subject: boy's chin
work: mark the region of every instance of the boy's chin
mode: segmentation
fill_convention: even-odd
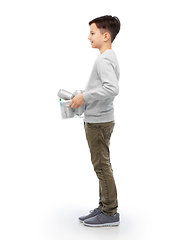
[[[91,45],[92,48],[97,48],[98,50],[98,47],[94,45]]]

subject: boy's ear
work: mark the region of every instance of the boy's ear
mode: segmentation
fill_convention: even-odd
[[[104,42],[107,42],[110,38],[110,34],[107,32],[106,31],[103,35]]]

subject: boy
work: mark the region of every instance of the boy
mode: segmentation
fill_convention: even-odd
[[[90,78],[83,93],[74,97],[69,106],[76,109],[85,103],[85,114],[84,123],[87,141],[91,154],[91,159],[94,169],[99,180],[99,206],[92,211],[87,215],[79,218],[79,220],[87,226],[108,226],[119,225],[119,213],[117,213],[118,202],[117,201],[117,192],[110,160],[110,155],[109,151],[110,139],[114,126],[114,114],[113,101],[115,97],[119,92],[118,79],[119,81],[119,65],[115,54],[112,48],[112,43],[120,29],[120,22],[118,18],[106,15],[95,19],[89,22],[90,28],[90,34],[88,38],[90,40],[92,48],[99,48],[100,54],[95,62]]]

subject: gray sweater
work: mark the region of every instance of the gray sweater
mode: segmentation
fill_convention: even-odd
[[[83,95],[85,102],[85,116],[84,121],[91,123],[98,123],[114,121],[114,112],[113,101],[115,97],[119,92],[119,87],[118,82],[120,73],[119,66],[116,55],[112,49],[107,49],[104,53],[99,55],[95,62],[88,82],[85,88]]]

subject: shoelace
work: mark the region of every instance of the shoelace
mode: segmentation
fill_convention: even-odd
[[[94,209],[89,211],[89,213],[93,213],[92,212],[97,210],[97,208]]]

